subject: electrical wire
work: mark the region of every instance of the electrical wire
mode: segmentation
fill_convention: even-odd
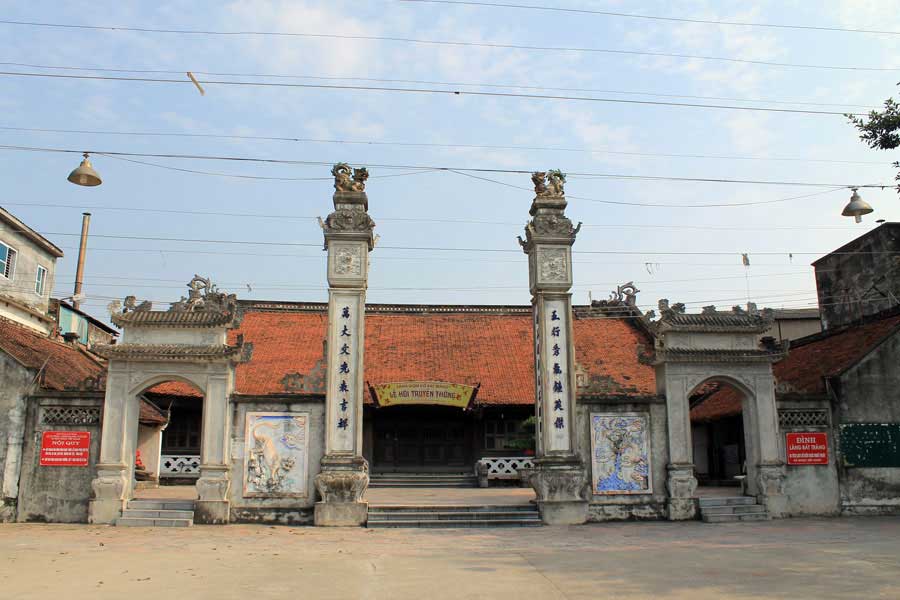
[[[452,82],[428,80],[386,78],[323,76],[263,73],[243,73],[204,71],[195,71],[191,72],[196,76],[269,78],[274,79],[301,79],[335,81],[356,81],[413,85],[435,85],[453,87],[473,87],[564,92],[605,93],[670,98],[743,102],[764,104],[821,106],[862,108],[868,110],[877,110],[880,106],[841,103],[743,98],[738,98],[727,96],[716,96],[673,94],[601,88],[583,88],[523,85],[505,83],[463,82]],[[83,67],[56,65],[49,65],[4,61],[1,65],[29,68],[76,71],[152,74],[184,75],[186,70],[117,68]]]
[[[118,32],[158,33],[169,34],[215,36],[261,36],[372,41],[455,47],[471,47],[548,52],[565,52],[599,54],[648,56],[692,60],[703,60],[777,67],[851,71],[889,72],[900,70],[898,67],[869,67],[791,63],[713,56],[602,48],[562,46],[548,46],[486,42],[435,40],[394,36],[357,35],[343,34],[260,31],[228,31],[120,26],[109,26],[10,20],[0,20],[0,24],[48,28],[113,31]]]
[[[0,126],[1,131],[123,136],[170,137],[222,139],[311,143],[429,148],[535,151],[562,152],[644,157],[762,161],[869,165],[885,167],[891,163],[885,161],[859,161],[797,157],[783,157],[658,153],[618,151],[608,149],[530,146],[440,143],[387,141],[377,140],[353,140],[274,136],[173,132],[125,131],[41,128],[27,127]]]
[[[64,208],[82,211],[90,210],[101,211],[135,212],[165,214],[176,214],[209,217],[257,218],[262,219],[316,221],[319,217],[297,215],[209,211],[136,207],[126,206],[119,207],[100,205],[75,205],[55,203],[3,202],[2,206],[19,206],[49,208]],[[702,225],[660,224],[606,224],[583,224],[582,228],[628,229],[660,229],[718,231],[782,231],[835,230],[858,231],[859,227],[845,226],[724,226]],[[506,226],[521,226],[522,222],[414,217],[378,217],[378,223],[397,222]]]
[[[803,181],[782,181],[743,179],[686,177],[635,175],[616,173],[586,173],[574,172],[567,175],[573,178],[596,178],[611,179],[734,184],[773,185],[830,188],[816,193],[826,193],[840,189],[885,188],[893,187],[893,184],[863,184],[845,183],[841,184]],[[82,149],[72,149],[11,145],[0,145],[0,149],[15,151],[78,154],[86,152],[97,155],[112,156],[206,160],[216,160],[236,162],[314,166],[333,166],[328,162],[246,157],[167,153],[147,153]],[[368,167],[392,169],[453,172],[507,174],[533,174],[532,170],[524,169],[482,168],[368,163]],[[660,207],[695,208],[730,206],[743,206],[772,203],[772,201],[726,204],[683,205],[679,204],[650,204],[596,199],[578,198],[596,203]]]
[[[190,243],[292,247],[309,247],[322,248],[322,243],[288,242],[278,242],[266,240],[252,240],[185,238],[91,233],[91,238]],[[635,250],[576,250],[573,254],[597,255],[680,256],[740,256],[744,252],[734,251],[657,251]],[[395,246],[378,244],[376,248],[387,250],[459,252],[508,253],[520,254],[521,250],[505,248],[449,247],[435,246]],[[748,254],[758,256],[803,256],[844,255],[857,256],[900,255],[900,251],[885,251],[826,252],[768,251],[746,252]],[[53,232],[42,231],[38,233],[43,236],[61,236],[80,237],[81,233]],[[7,227],[0,230],[18,231]]]
[[[497,8],[506,8],[586,15],[596,15],[634,19],[726,26],[732,26],[816,31],[894,35],[900,35],[899,31],[879,30],[795,24],[783,24],[690,18],[619,12],[613,11],[548,6],[466,0],[397,0],[404,3],[435,4]]]
[[[513,98],[547,100],[576,101],[636,105],[732,110],[813,115],[842,116],[865,116],[861,113],[850,113],[835,111],[744,106],[717,104],[688,103],[665,101],[635,100],[630,99],[538,94],[511,93],[428,88],[407,88],[380,86],[347,85],[221,80],[202,80],[203,85],[247,86],[256,87],[364,91],[391,92],[442,95]],[[74,75],[47,73],[0,71],[0,76],[86,80],[181,84],[195,85],[190,80],[143,77],[125,77]]]

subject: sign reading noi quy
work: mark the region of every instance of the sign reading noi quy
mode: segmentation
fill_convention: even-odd
[[[399,382],[370,385],[370,390],[375,403],[380,407],[385,407],[403,405],[426,405],[455,407],[463,409],[467,409],[477,393],[478,387],[462,384],[428,381],[423,382]]]
[[[90,446],[90,431],[46,431],[42,433],[39,466],[84,467],[89,466]]]

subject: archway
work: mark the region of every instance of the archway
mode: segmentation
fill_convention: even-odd
[[[135,478],[137,482],[136,497],[141,497],[141,489],[164,488],[157,495],[163,495],[170,491],[179,496],[184,495],[187,490],[171,491],[172,487],[194,487],[200,476],[204,392],[194,385],[178,378],[153,385],[140,394],[142,411],[151,407],[166,417],[163,426],[155,429],[142,424],[138,436],[138,453],[135,459],[136,463]],[[141,480],[148,481],[147,485],[141,485]]]
[[[740,400],[746,471],[743,490],[765,506],[771,516],[781,516],[785,510],[783,491],[784,467],[779,448],[774,383],[771,364],[783,356],[783,348],[761,343],[759,336],[771,326],[773,315],[770,311],[759,312],[750,304],[747,311],[735,306],[731,311],[718,311],[713,307],[705,307],[701,314],[685,314],[683,304],[669,305],[668,300],[660,300],[661,318],[654,323],[657,339],[652,361],[656,366],[657,388],[666,397],[669,462],[667,466],[668,516],[671,520],[694,519],[697,508],[694,445],[692,440],[691,397],[709,391],[714,384],[734,389]]]
[[[749,429],[744,422],[744,417],[750,413],[744,408],[748,401],[747,393],[740,387],[726,379],[710,379],[696,387],[689,396],[692,450],[692,460],[698,485],[697,496],[734,494],[743,493],[747,480],[747,449],[749,445],[746,439]]]
[[[202,523],[227,523],[230,517],[230,494],[231,479],[229,461],[231,414],[229,400],[233,388],[235,364],[243,358],[243,340],[239,337],[235,345],[228,344],[228,330],[235,326],[236,298],[217,291],[208,279],[196,276],[189,284],[189,297],[175,303],[167,311],[153,311],[150,302],[138,304],[133,296],[126,299],[123,307],[111,315],[112,322],[123,329],[122,343],[97,347],[96,351],[109,361],[100,452],[96,476],[92,483],[94,495],[90,505],[89,520],[93,523],[115,523],[134,493],[134,457],[138,448],[139,418],[142,395],[160,384],[175,381],[193,388],[202,394],[202,423],[200,439],[200,473],[196,483],[196,503],[195,520]]]

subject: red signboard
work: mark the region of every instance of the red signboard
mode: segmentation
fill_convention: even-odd
[[[45,431],[42,436],[40,456],[40,466],[49,466],[80,467],[88,466],[90,450],[90,431]]]
[[[803,433],[786,433],[786,440],[787,465],[827,465],[829,461],[828,456],[828,449],[827,432],[805,432]]]

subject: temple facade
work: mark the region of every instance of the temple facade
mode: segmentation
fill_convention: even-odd
[[[418,476],[424,483],[450,478],[462,486],[530,485],[541,520],[548,525],[631,519],[722,520],[724,516],[776,517],[900,512],[900,414],[891,393],[900,338],[898,317],[889,311],[854,324],[794,340],[774,339],[776,313],[752,306],[688,313],[682,304],[661,300],[654,312],[639,311],[635,285],[628,283],[588,306],[571,305],[572,250],[581,229],[566,216],[565,175],[558,171],[534,173],[535,194],[521,247],[528,256],[530,306],[369,304],[365,297],[370,256],[377,257],[364,170],[340,164],[335,166],[334,210],[323,222],[328,303],[245,301],[221,291],[207,278],[195,276],[182,299],[160,308],[132,296],[110,306],[112,323],[122,331],[118,343],[95,344],[89,350],[30,337],[31,352],[17,352],[0,339],[10,384],[17,386],[16,422],[9,420],[3,484],[5,520],[117,523],[140,511],[133,503],[141,490],[175,481],[193,486],[190,500],[195,522],[214,524],[241,522],[359,526],[369,520],[368,490]],[[708,487],[730,487],[735,506],[703,501]],[[17,324],[3,322],[0,337],[24,340]],[[41,365],[41,351],[61,357],[53,366]]]

